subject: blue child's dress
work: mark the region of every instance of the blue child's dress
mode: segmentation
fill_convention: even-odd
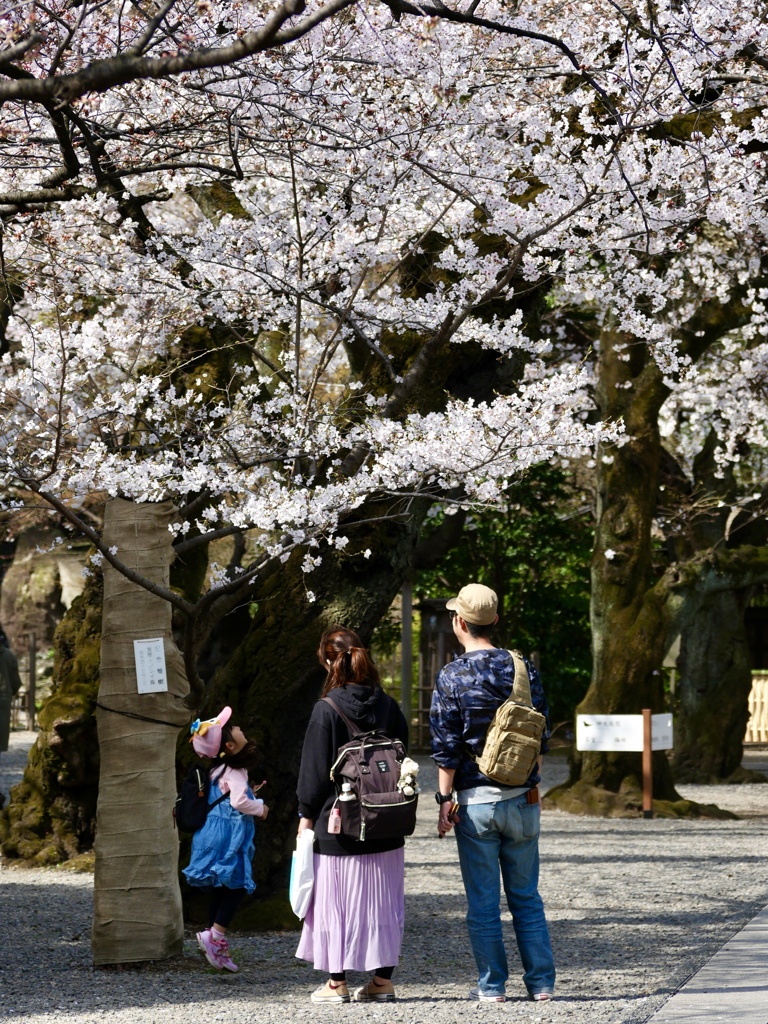
[[[256,887],[252,877],[252,861],[255,848],[254,843],[255,827],[252,815],[242,813],[234,808],[229,799],[225,799],[209,810],[205,824],[193,836],[190,864],[182,871],[189,884],[197,888],[208,889],[213,887],[242,888],[250,895]],[[209,804],[223,795],[216,781],[212,779],[209,794]]]

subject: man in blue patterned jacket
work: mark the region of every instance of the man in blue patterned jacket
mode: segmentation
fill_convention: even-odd
[[[538,1001],[553,997],[555,969],[543,904],[538,891],[540,806],[538,788],[541,757],[523,788],[504,787],[482,775],[474,761],[482,752],[488,727],[499,705],[511,695],[515,665],[509,652],[494,647],[489,638],[498,619],[496,592],[478,584],[469,584],[448,604],[455,636],[465,652],[438,673],[430,714],[432,756],[438,766],[439,835],[443,836],[456,824],[457,849],[468,903],[467,928],[478,971],[478,985],[470,993],[470,999],[504,1002],[508,968],[500,915],[500,874],[524,969],[523,979],[530,997]],[[548,707],[537,671],[526,661],[534,707],[548,717]],[[542,755],[547,748],[548,729],[543,736]],[[459,809],[452,813],[454,789]]]

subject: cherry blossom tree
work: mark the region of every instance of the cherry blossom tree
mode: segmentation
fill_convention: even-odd
[[[0,63],[4,161],[0,174],[2,366],[0,455],[10,508],[34,497],[91,540],[105,567],[170,605],[181,620],[191,707],[205,696],[197,668],[202,647],[230,612],[256,598],[250,634],[262,638],[249,670],[235,657],[217,692],[263,693],[254,678],[274,653],[299,731],[314,679],[308,664],[319,619],[355,609],[370,628],[405,574],[421,516],[435,500],[453,507],[497,502],[510,478],[543,459],[577,455],[598,442],[602,497],[595,563],[596,671],[590,705],[608,711],[630,691],[637,702],[657,662],[657,630],[636,670],[603,656],[606,636],[642,620],[648,581],[647,545],[658,445],[652,422],[663,401],[691,384],[704,342],[731,329],[695,320],[703,306],[729,313],[739,303],[738,327],[760,333],[764,170],[763,66],[755,17],[737,4],[659,5],[641,14],[605,4],[436,5],[332,3],[273,7],[169,2],[152,12],[115,4],[31,5],[6,16]],[[187,559],[228,537],[234,548],[225,565],[210,559],[204,585],[192,593],[138,570],[126,534],[111,544],[82,510],[92,493],[144,507],[174,502],[168,558]],[[274,603],[282,585],[300,643],[274,642]],[[384,536],[389,540],[376,599],[361,601],[362,579]],[[596,763],[588,778],[611,791],[629,772]],[[356,602],[345,602],[334,586],[342,566],[355,577]],[[279,725],[263,725],[266,750],[281,750]],[[638,580],[614,577],[628,550]],[[599,357],[592,371],[582,343],[587,334]]]
[[[637,713],[644,707],[663,710],[661,667],[665,649],[676,635],[684,635],[682,698],[675,764],[686,767],[688,778],[726,777],[739,768],[750,684],[747,654],[736,645],[744,640],[743,609],[749,586],[766,581],[766,551],[756,531],[728,536],[736,515],[744,526],[764,511],[749,467],[738,467],[745,444],[756,456],[764,447],[763,321],[762,258],[758,232],[752,253],[745,239],[731,249],[730,280],[719,295],[709,292],[698,275],[687,289],[669,289],[649,324],[676,339],[674,368],[614,325],[601,331],[596,369],[598,403],[605,414],[623,418],[628,443],[600,451],[596,467],[598,486],[598,526],[592,569],[593,681],[579,712]],[[570,783],[551,795],[561,808],[613,814],[639,813],[641,798],[637,759],[629,755],[583,755],[575,757]],[[657,754],[654,767],[654,794],[660,801],[679,802],[665,755]],[[709,249],[709,264],[726,269],[728,252],[721,235],[713,245],[706,237],[689,239],[693,249]],[[656,264],[661,277],[686,270],[678,257]],[[685,813],[686,804],[657,805],[659,813]],[[659,536],[666,536],[666,551],[654,552]],[[717,638],[703,641],[709,631]],[[753,503],[749,514],[741,506]]]
[[[690,574],[673,626],[680,634],[677,730],[673,763],[675,777],[681,781],[758,781],[760,777],[741,768],[752,669],[744,612],[756,585],[766,583],[766,506],[762,401],[765,393],[764,346],[759,334],[751,340],[728,336],[699,362],[697,386],[677,395],[674,403],[662,409],[661,426],[665,448],[660,475],[657,526],[664,539],[664,554],[681,565],[701,563],[699,571]]]
[[[431,43],[422,28],[394,60],[386,50],[383,23],[372,27],[361,18],[288,55],[268,53],[263,66],[178,87],[151,83],[62,110],[74,93],[58,93],[52,109],[20,92],[24,131],[14,137],[4,206],[3,267],[6,305],[3,462],[14,508],[31,493],[91,540],[105,566],[105,619],[115,623],[114,600],[134,602],[138,585],[186,618],[184,650],[193,706],[203,698],[196,657],[216,624],[257,586],[271,586],[279,567],[309,575],[336,554],[365,563],[371,550],[345,551],[363,526],[418,520],[430,501],[492,502],[510,475],[562,449],[579,450],[601,433],[583,421],[586,374],[575,364],[537,384],[535,364],[504,394],[446,398],[451,346],[504,356],[515,349],[535,358],[539,342],[526,340],[519,328],[529,292],[522,265],[530,245],[585,204],[585,197],[565,197],[498,252],[495,245],[478,257],[467,230],[478,231],[493,185],[468,199],[464,166],[437,191],[433,163],[455,159],[440,122],[454,108],[453,144],[467,149],[475,132],[488,132],[476,114],[433,91],[443,71],[420,80],[406,63]],[[169,744],[152,774],[164,782],[145,817],[144,844],[131,845],[129,874],[147,880],[115,906],[114,872],[125,876],[126,828],[114,803],[140,805],[146,773],[134,771],[151,733],[182,720],[178,674],[168,697],[128,701],[128,657],[117,658],[114,626],[103,635],[99,727],[104,742],[120,716],[152,718],[131,749],[102,743],[108,785],[100,787],[93,955],[99,964],[167,955],[181,942],[177,895],[167,876],[176,859],[162,800],[173,778],[173,748]],[[174,591],[153,553],[149,576],[139,566],[144,547],[158,551],[157,529],[143,526],[171,498],[180,510],[169,537],[180,560],[224,537],[241,537],[241,558],[208,569],[208,588],[197,598]],[[170,657],[168,628],[148,599],[150,622],[124,621],[120,634],[162,633]],[[67,160],[67,147],[90,154],[75,183],[56,170],[52,150]],[[80,511],[86,495],[111,494],[103,533]],[[391,572],[369,615],[381,615],[397,583]],[[350,101],[351,76],[364,61],[371,80]],[[313,605],[312,576],[297,600],[294,609]],[[53,166],[41,189],[35,180],[46,161]],[[392,96],[385,123],[377,99]],[[483,60],[478,41],[470,41],[468,55]],[[140,184],[131,192],[124,180],[135,175]],[[411,92],[400,96],[404,71]],[[157,868],[148,873],[149,846]]]

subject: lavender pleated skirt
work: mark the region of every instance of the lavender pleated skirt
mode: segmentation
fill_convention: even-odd
[[[314,963],[314,968],[331,974],[347,970],[366,971],[398,965],[404,926],[404,847],[393,851],[364,855],[334,856],[314,855],[315,884],[312,903],[306,916],[296,957]]]

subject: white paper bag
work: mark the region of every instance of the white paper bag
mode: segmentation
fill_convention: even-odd
[[[292,909],[298,918],[303,919],[308,911],[312,898],[314,882],[314,861],[313,846],[316,834],[310,829],[305,829],[297,838],[296,849],[292,855],[292,861],[289,888],[289,896]]]

